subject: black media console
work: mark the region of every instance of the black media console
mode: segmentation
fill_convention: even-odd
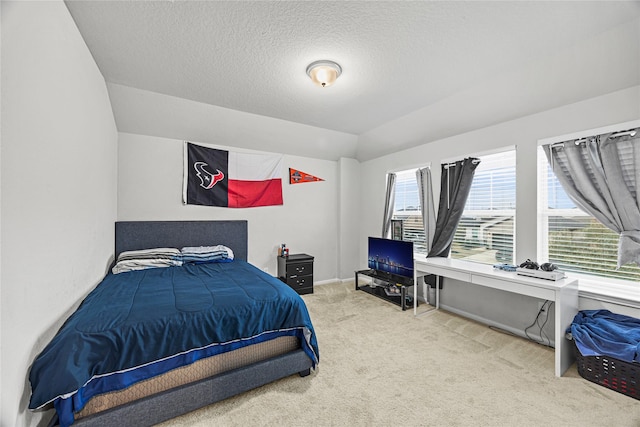
[[[388,275],[381,274],[370,268],[365,270],[355,271],[355,289],[364,291],[370,294],[399,305],[403,311],[406,310],[408,305],[413,304],[413,299],[407,295],[407,288],[413,285],[413,278],[407,278],[391,277]],[[359,281],[359,275],[367,276],[383,283],[378,286],[373,280],[371,284],[360,286]],[[390,292],[390,290],[396,290],[399,289],[400,293]]]

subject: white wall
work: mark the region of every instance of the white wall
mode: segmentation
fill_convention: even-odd
[[[353,278],[355,268],[358,264],[359,248],[359,226],[361,218],[361,211],[359,202],[360,186],[360,164],[356,159],[341,158],[338,163],[339,169],[339,194],[338,231],[339,235],[338,242],[338,278],[343,280]]]
[[[230,109],[116,84],[108,83],[108,88],[119,132],[195,141],[206,141],[211,144],[230,145],[239,148],[278,153],[282,152],[298,156],[337,161],[342,157],[355,157],[358,139],[356,135],[316,127]]]
[[[0,242],[2,235],[2,211],[1,207],[2,195],[2,152],[2,114],[0,114]],[[0,425],[2,424],[3,416],[3,407],[2,374],[2,355],[3,351],[2,340],[2,329],[0,323]],[[2,261],[2,246],[0,243],[0,322],[2,318],[2,267],[1,269]],[[2,18],[2,11],[3,9],[0,4],[0,22],[4,22]],[[0,53],[0,70],[2,70],[2,56]],[[2,94],[2,80],[0,77],[0,94]],[[0,46],[2,46],[2,33],[0,30]],[[0,112],[2,111],[2,107],[0,105]]]
[[[599,28],[593,28],[592,37],[581,40],[575,44],[550,50],[545,58],[524,63],[515,69],[510,67],[485,77],[455,94],[396,119],[382,124],[378,127],[359,136],[357,159],[369,160],[382,154],[403,149],[422,143],[444,140],[450,136],[472,131],[479,128],[512,120],[520,116],[532,114],[633,86],[640,83],[640,17],[601,32]],[[618,67],[611,64],[625,64]]]
[[[1,210],[1,274],[0,279],[1,309],[1,384],[2,396],[0,426],[37,425],[43,413],[32,414],[27,408],[31,388],[27,380],[30,364],[84,296],[103,276],[113,252],[113,223],[116,217],[116,162],[117,134],[105,83],[63,2],[1,2],[2,57]]]
[[[118,155],[118,220],[206,220],[247,219],[249,226],[249,261],[260,268],[267,268],[269,273],[275,275],[277,250],[280,244],[286,243],[292,253],[305,253],[314,256],[314,282],[335,279],[337,270],[338,232],[338,162],[285,155],[283,166],[283,193],[284,205],[241,209],[188,205],[182,205],[183,153],[183,140],[120,133]],[[324,181],[289,185],[288,180],[288,168],[294,168],[324,179]],[[229,146],[214,145],[218,148],[242,151],[232,147],[235,141],[229,140]],[[206,140],[193,142],[207,144]]]
[[[368,184],[361,187],[360,200],[362,216],[362,225],[359,240],[360,244],[359,268],[365,268],[366,252],[366,238],[370,235],[378,236],[381,225],[381,213],[384,207],[385,174],[389,171],[413,167],[419,162],[426,163],[431,162],[434,185],[435,200],[438,200],[440,184],[440,166],[441,162],[515,145],[517,154],[516,243],[516,260],[536,259],[537,225],[537,196],[536,153],[538,140],[546,138],[633,120],[640,118],[640,85],[628,89],[470,132],[437,141],[365,162],[361,164],[361,182]],[[458,282],[446,287],[441,294],[442,305],[450,305],[466,312],[480,315],[501,324],[522,326],[530,323],[537,310],[537,301],[521,301],[521,297],[508,294],[497,299],[493,296],[468,298],[462,296],[474,294],[469,286]],[[503,308],[507,306],[515,308],[507,311]]]

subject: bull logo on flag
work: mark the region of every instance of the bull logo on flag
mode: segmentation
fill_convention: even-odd
[[[204,162],[195,162],[194,167],[197,176],[200,180],[200,186],[206,189],[210,189],[214,187],[216,183],[224,179],[224,173],[218,169],[216,169],[217,173],[213,174],[205,169],[205,166],[208,166],[208,164]]]

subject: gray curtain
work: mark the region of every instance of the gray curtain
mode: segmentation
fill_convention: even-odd
[[[431,171],[429,167],[416,169],[416,176],[419,196],[420,200],[422,217],[425,234],[425,246],[428,252],[430,252],[434,234],[436,221],[435,218],[435,203],[433,195]]]
[[[387,181],[384,213],[382,231],[381,238],[389,238],[391,229],[391,220],[393,215],[395,199],[395,193],[396,173],[389,173],[387,176]]]
[[[455,232],[462,215],[471,187],[476,168],[480,161],[478,158],[466,158],[464,160],[442,165],[441,182],[441,188],[439,200],[439,206],[435,230],[431,250],[426,257],[448,257]]]
[[[640,181],[640,128],[630,131],[605,134],[579,140],[567,141],[563,143],[543,146],[546,155],[552,170],[568,195],[579,208],[593,216],[606,226],[619,234],[618,255],[618,268],[633,261],[640,266],[640,209],[637,192]]]

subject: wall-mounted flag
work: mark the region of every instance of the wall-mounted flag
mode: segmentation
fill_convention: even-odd
[[[238,208],[278,205],[283,205],[282,188],[282,155],[265,153],[239,153],[210,148],[185,142],[183,192],[183,203],[189,204]]]
[[[294,184],[310,182],[321,181],[325,180],[304,172],[295,169],[289,168],[289,173],[290,181],[289,179],[290,184]]]

